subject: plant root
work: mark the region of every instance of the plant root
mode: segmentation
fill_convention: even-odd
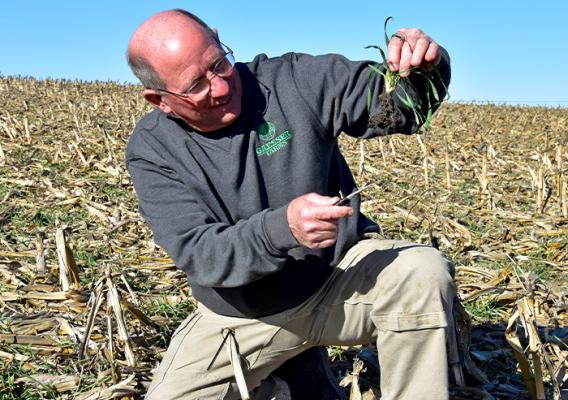
[[[368,127],[370,128],[383,130],[385,136],[386,135],[396,133],[398,132],[403,121],[402,114],[395,105],[393,96],[394,92],[387,93],[385,92],[379,96],[379,111],[369,117]]]

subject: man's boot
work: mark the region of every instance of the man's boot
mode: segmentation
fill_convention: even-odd
[[[289,386],[292,400],[345,400],[345,396],[339,387],[338,382],[331,369],[327,351],[325,347],[315,347],[309,349],[289,360],[276,370],[273,374],[285,381]]]

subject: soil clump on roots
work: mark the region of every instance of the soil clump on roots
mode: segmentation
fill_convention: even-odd
[[[384,92],[379,97],[379,111],[376,113],[370,116],[368,126],[370,128],[378,128],[384,131],[384,135],[395,133],[397,132],[402,124],[402,113],[396,108],[392,94]]]

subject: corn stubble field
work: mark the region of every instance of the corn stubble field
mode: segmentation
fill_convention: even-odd
[[[88,399],[141,398],[174,329],[195,306],[185,276],[153,242],[151,233],[138,214],[135,194],[124,165],[123,151],[135,121],[149,109],[140,95],[140,86],[0,77],[0,399]],[[365,212],[379,222],[387,237],[436,244],[455,262],[458,287],[463,304],[455,349],[459,349],[464,363],[452,366],[453,399],[560,399],[567,390],[568,322],[568,196],[568,109],[556,109],[446,103],[436,114],[430,132],[419,136],[394,135],[361,143],[344,135],[340,144],[361,185],[369,180],[376,184],[363,195]],[[328,348],[333,368],[351,399],[379,399],[377,366],[373,345]]]

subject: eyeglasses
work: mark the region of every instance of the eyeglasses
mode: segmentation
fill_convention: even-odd
[[[233,71],[235,61],[232,50],[227,46],[220,42],[221,49],[224,50],[224,55],[212,63],[208,70],[212,74],[208,77],[203,75],[194,79],[187,90],[183,93],[170,91],[165,89],[159,88],[153,89],[155,90],[173,95],[185,99],[198,100],[204,97],[204,95],[209,93],[211,86],[211,81],[214,76],[222,78],[227,78]]]

